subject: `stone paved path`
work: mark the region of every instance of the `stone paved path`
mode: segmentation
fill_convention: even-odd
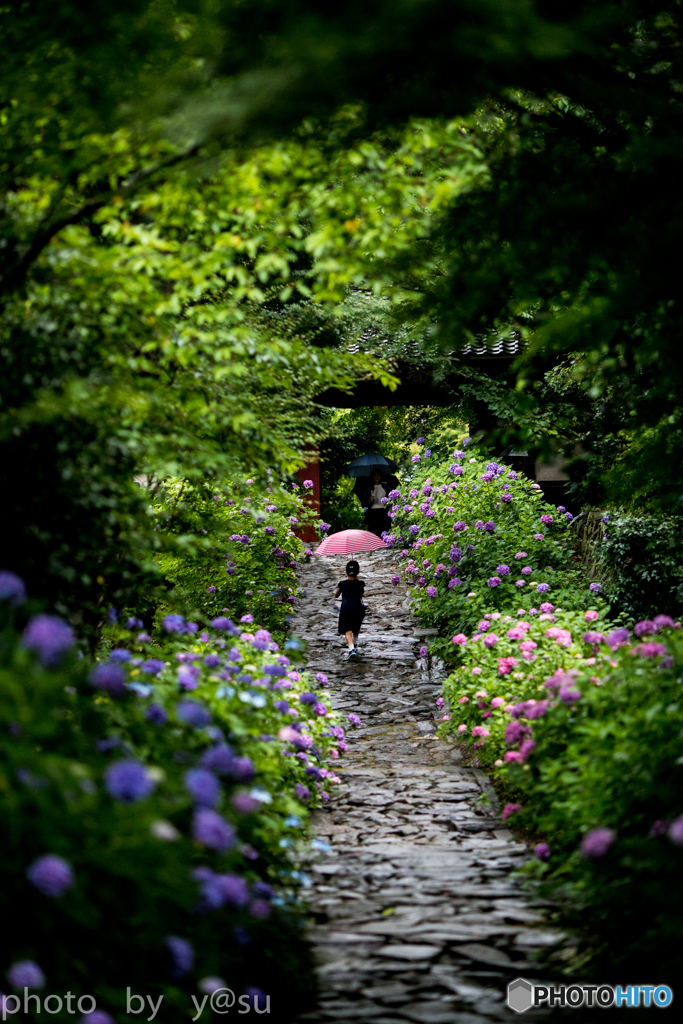
[[[366,640],[358,663],[344,661],[345,643],[337,637],[333,593],[340,574],[341,558],[316,558],[299,575],[307,596],[298,604],[292,631],[308,641],[309,669],[327,673],[334,707],[345,716],[353,710],[362,718],[362,728],[348,733],[349,750],[336,768],[343,782],[328,805],[314,816],[317,835],[330,844],[330,851],[308,867],[314,882],[308,896],[314,919],[311,934],[319,969],[320,999],[317,1011],[299,1018],[302,1024],[369,1022],[373,1024],[477,1024],[520,1019],[504,1005],[507,982],[519,976],[539,980],[538,970],[527,960],[534,950],[562,943],[564,937],[544,921],[542,905],[527,898],[508,874],[529,852],[514,839],[497,816],[495,800],[484,772],[464,766],[454,745],[434,738],[434,700],[444,674],[437,665],[429,671],[417,655],[426,634],[410,613],[404,590],[390,585],[396,555],[382,551],[359,558],[369,608],[361,638]],[[529,1011],[524,1019],[539,1019],[539,1011]]]

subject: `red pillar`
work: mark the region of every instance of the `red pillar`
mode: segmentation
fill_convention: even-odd
[[[307,480],[313,481],[313,487],[306,489],[307,502],[319,519],[321,504],[320,472],[319,455],[317,449],[311,449],[306,452],[307,461],[304,467],[297,472],[297,477],[301,483]],[[295,531],[296,535],[305,542],[315,542],[320,539],[317,530],[311,525],[305,527],[301,527]]]

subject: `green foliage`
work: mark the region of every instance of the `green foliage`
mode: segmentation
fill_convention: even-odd
[[[306,1002],[312,992],[297,900],[307,809],[293,787],[306,784],[315,805],[324,786],[311,780],[288,740],[277,740],[282,727],[301,720],[310,763],[321,765],[344,747],[331,732],[332,718],[297,700],[316,683],[290,668],[272,688],[263,684],[279,678],[262,674],[277,659],[249,634],[227,640],[213,631],[193,636],[160,633],[154,642],[112,625],[108,639],[133,656],[129,661],[108,663],[121,672],[122,692],[114,697],[91,684],[91,666],[69,655],[55,668],[45,668],[17,642],[16,632],[4,626],[0,679],[3,740],[0,762],[3,835],[2,917],[15,923],[3,933],[3,967],[28,957],[44,970],[50,991],[89,993],[121,1020],[133,1020],[124,1013],[126,987],[165,998],[157,1019],[172,1021],[189,1010],[198,977],[219,975],[239,994],[251,984],[270,994],[276,1020],[288,1021],[291,997]],[[243,761],[221,778],[218,811],[237,833],[225,852],[209,849],[193,836],[192,801],[184,776],[213,745],[226,742]],[[199,866],[240,876],[249,887],[260,880],[273,884],[279,894],[273,903],[257,904],[258,891],[245,901],[199,912],[201,886],[192,873]],[[43,895],[25,876],[30,864],[47,853],[61,856],[71,865],[76,882],[59,898]],[[112,797],[106,782],[107,768],[124,758],[145,766],[153,792],[128,803]],[[195,964],[183,979],[174,981],[164,943],[169,934],[187,939],[196,951]],[[183,673],[191,699],[210,712],[211,725],[192,727],[180,715],[177,668]],[[154,724],[145,716],[150,704],[167,710],[168,724]],[[160,659],[161,671],[145,673],[146,658]],[[250,808],[236,809],[236,795],[251,795]],[[277,698],[285,697],[292,712],[274,707]],[[188,662],[197,666],[196,675],[188,674]]]
[[[593,555],[596,574],[603,581],[605,596],[611,606],[632,621],[650,618],[664,608],[672,615],[679,615],[683,601],[683,567],[680,554],[681,519],[656,512],[640,512],[617,509],[606,514],[607,521],[603,527],[604,535]]]

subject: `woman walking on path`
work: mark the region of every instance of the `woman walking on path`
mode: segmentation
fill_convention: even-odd
[[[380,537],[384,531],[388,532],[391,526],[391,521],[384,506],[390,487],[379,470],[374,470],[372,478],[372,485],[366,489],[363,503],[367,506],[365,516],[367,527],[369,531]]]
[[[366,610],[362,600],[365,587],[365,581],[357,579],[360,569],[358,561],[352,560],[347,563],[346,570],[347,578],[339,582],[334,598],[342,597],[338,626],[338,635],[345,635],[348,646],[347,660],[357,657],[357,650],[358,636]]]

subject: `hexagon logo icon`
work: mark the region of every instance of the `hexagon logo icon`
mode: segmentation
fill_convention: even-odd
[[[519,1013],[524,1012],[531,1008],[533,1004],[533,987],[529,982],[521,978],[517,978],[508,985],[508,995],[507,1000],[509,1008]]]

